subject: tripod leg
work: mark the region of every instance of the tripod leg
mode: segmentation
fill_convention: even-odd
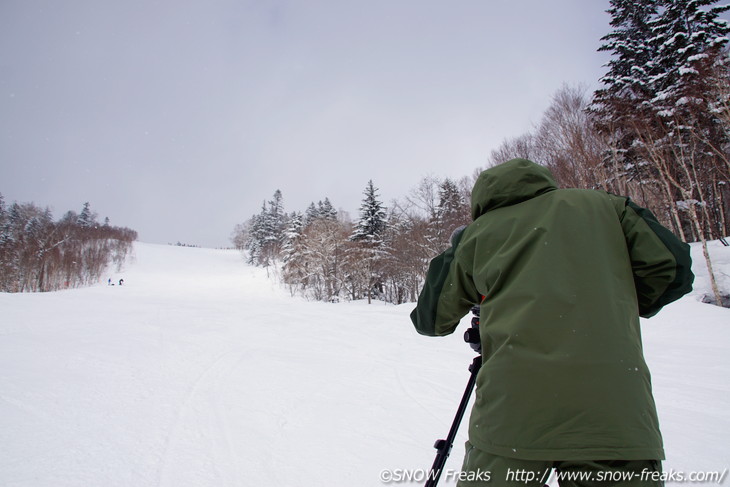
[[[476,356],[469,368],[471,374],[446,440],[444,439],[437,440],[434,446],[437,451],[436,457],[429,473],[428,479],[424,487],[436,487],[439,480],[447,459],[449,456],[458,430],[466,410],[469,399],[476,383],[476,378],[481,366],[481,356]]]

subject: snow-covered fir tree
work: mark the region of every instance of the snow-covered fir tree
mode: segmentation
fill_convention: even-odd
[[[650,101],[651,108],[661,116],[667,119],[673,118],[677,110],[686,111],[696,109],[703,111],[712,100],[706,99],[707,91],[706,87],[707,63],[723,61],[725,56],[718,56],[728,42],[727,36],[730,31],[730,24],[719,18],[720,14],[730,9],[730,5],[710,7],[717,0],[661,0],[662,11],[652,24],[652,37],[649,42],[654,54],[652,64],[654,68],[649,83],[653,97]]]
[[[718,16],[730,9],[729,5],[711,7],[718,2],[710,0],[662,0],[663,9],[653,23],[654,36],[650,42],[655,52],[655,72],[650,81],[654,97],[646,104],[655,115],[649,127],[654,132],[639,138],[649,154],[649,160],[660,167],[660,178],[671,186],[671,199],[680,204],[672,210],[683,212],[689,220],[677,231],[695,234],[699,240],[705,232],[707,237],[718,238],[725,234],[719,222],[724,220],[721,188],[729,183],[726,162],[727,154],[717,151],[730,143],[729,126],[718,119],[718,111],[728,105],[728,92],[717,87],[728,84],[730,72],[726,49],[730,25]]]
[[[454,229],[471,221],[470,211],[465,192],[452,180],[447,178],[441,181],[433,181],[434,187],[434,193],[436,198],[433,212],[428,221],[428,230],[426,235],[430,254],[437,254],[449,247],[449,238]]]
[[[303,222],[306,227],[316,220],[319,216],[319,212],[313,201],[307,208],[304,215],[304,220]]]
[[[728,103],[727,91],[729,68],[725,48],[730,27],[719,15],[728,10],[730,6],[713,6],[717,0],[611,0],[612,32],[602,39],[606,42],[600,49],[613,53],[608,72],[601,80],[604,86],[595,92],[590,109],[600,130],[609,137],[611,151],[607,152],[607,160],[611,160],[614,176],[654,185],[653,192],[666,201],[666,210],[674,214],[675,231],[683,232],[674,202],[689,198],[680,194],[696,183],[686,180],[688,164],[708,174],[719,164],[716,159],[727,157],[718,151],[728,145],[728,124],[718,119],[718,114]],[[698,194],[688,199],[701,200]],[[717,186],[721,180],[709,184]]]
[[[95,215],[92,213],[89,202],[85,202],[81,212],[78,216],[77,224],[83,228],[87,228],[91,227],[95,225]]]
[[[284,241],[284,234],[287,222],[287,217],[284,211],[282,192],[277,189],[271,201],[263,203],[260,212],[249,220],[247,235],[244,247],[248,252],[247,260],[250,264],[268,266],[280,256],[281,248]]]
[[[268,202],[268,217],[269,221],[268,223],[271,228],[271,233],[277,237],[282,236],[284,228],[286,224],[286,216],[284,211],[283,198],[281,191],[277,189],[273,195],[273,199]]]
[[[464,219],[465,213],[468,217],[468,207],[463,194],[455,182],[447,177],[439,186],[439,201],[436,210],[436,216],[447,230],[465,224]]]
[[[629,109],[635,109],[638,103],[651,98],[651,89],[649,85],[649,79],[652,74],[655,56],[654,51],[649,42],[653,37],[651,24],[657,12],[658,0],[610,0],[611,8],[607,11],[612,17],[610,24],[614,30],[600,39],[604,42],[598,50],[610,52],[614,57],[607,63],[608,71],[600,80],[604,87],[595,92],[591,109],[600,125],[612,128],[629,114],[634,113]]]
[[[0,192],[0,246],[2,246],[3,242],[8,238],[9,234],[9,226],[7,225],[8,219],[8,214],[5,203],[4,196]]]
[[[370,304],[373,297],[383,295],[383,265],[387,257],[387,251],[383,246],[384,236],[387,226],[387,215],[385,207],[379,199],[378,190],[370,179],[363,193],[364,197],[360,209],[359,218],[349,240],[359,244],[350,250],[350,259],[354,271],[349,275],[356,289],[361,287]]]
[[[282,262],[285,264],[295,257],[304,229],[304,215],[299,212],[293,212],[289,215],[287,225],[283,235],[282,256]]]
[[[254,215],[247,221],[246,238],[244,248],[247,252],[247,263],[254,265],[258,265],[263,259],[262,255],[264,238],[262,212],[263,214],[264,208],[261,213]]]
[[[608,63],[608,72],[601,79],[603,87],[595,92],[590,109],[602,129],[629,135],[629,139],[624,141],[625,149],[634,143],[636,127],[648,117],[659,115],[669,120],[678,110],[700,101],[707,85],[708,63],[726,62],[726,56],[720,54],[728,41],[730,26],[718,16],[728,10],[730,6],[709,7],[717,0],[610,0],[613,32],[601,38],[605,42],[598,50],[611,52],[612,58]]]
[[[292,295],[299,290],[303,288],[307,280],[307,257],[304,246],[304,231],[305,227],[303,214],[299,212],[292,212],[289,216],[287,225],[284,235],[284,241],[282,247],[282,280],[289,288]]]
[[[378,190],[374,185],[371,179],[363,192],[364,196],[360,209],[358,221],[351,237],[352,241],[365,241],[373,243],[381,242],[383,234],[386,228],[387,213],[383,204],[379,199]]]
[[[16,263],[14,258],[13,237],[10,221],[10,217],[2,194],[0,194],[0,290],[4,290],[10,288],[9,283],[15,274]]]
[[[334,208],[329,199],[330,198],[325,197],[324,201],[319,201],[317,210],[319,219],[320,218],[331,220],[337,220],[338,212]]]
[[[324,201],[320,199],[317,204],[313,202],[306,209],[304,216],[304,226],[308,226],[317,220],[323,219],[332,220],[337,220],[338,214],[337,210],[335,210],[329,198],[325,197]]]

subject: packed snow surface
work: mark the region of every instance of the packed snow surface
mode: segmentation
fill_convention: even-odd
[[[382,471],[429,469],[434,457],[433,441],[446,435],[465,386],[473,353],[460,337],[469,317],[452,337],[426,338],[415,333],[408,316],[413,306],[352,303],[324,304],[291,296],[261,269],[247,266],[236,251],[174,247],[136,243],[136,259],[121,273],[110,273],[114,287],[104,282],[90,288],[42,294],[0,294],[0,485],[5,486],[331,486],[378,486]],[[650,367],[668,457],[663,469],[688,472],[722,471],[730,466],[730,310],[700,303],[698,294],[709,289],[699,248],[693,248],[699,289],[642,324],[646,357]],[[446,468],[459,471],[466,437],[466,418]],[[730,251],[715,243],[716,270],[724,279],[730,272]],[[440,485],[454,485],[449,478]]]

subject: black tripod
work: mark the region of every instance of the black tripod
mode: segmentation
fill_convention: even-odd
[[[471,374],[448,435],[446,439],[440,439],[435,442],[434,447],[437,451],[436,457],[429,473],[428,479],[424,487],[436,487],[439,480],[447,459],[450,454],[457,432],[465,412],[470,397],[475,385],[477,376],[482,363],[481,350],[481,343],[479,333],[479,306],[475,306],[471,310],[474,316],[472,317],[471,328],[467,329],[464,335],[464,339],[479,355],[474,358],[468,369]]]

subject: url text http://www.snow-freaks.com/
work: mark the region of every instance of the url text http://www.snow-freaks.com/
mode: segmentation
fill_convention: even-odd
[[[505,481],[528,484],[538,482],[545,485],[554,474],[558,480],[613,483],[623,481],[660,481],[670,484],[681,484],[686,483],[699,484],[703,483],[721,485],[728,478],[728,468],[715,471],[698,471],[688,472],[671,469],[666,471],[655,471],[647,469],[637,472],[615,471],[569,471],[554,471],[550,468],[544,471],[536,471],[517,469],[508,469]],[[380,481],[384,484],[394,484],[421,483],[436,477],[436,472],[426,469],[396,469],[385,469],[380,472]],[[441,472],[440,478],[448,482],[460,481],[473,482],[490,482],[494,480],[491,472],[486,470],[467,471],[455,470],[445,470]]]

